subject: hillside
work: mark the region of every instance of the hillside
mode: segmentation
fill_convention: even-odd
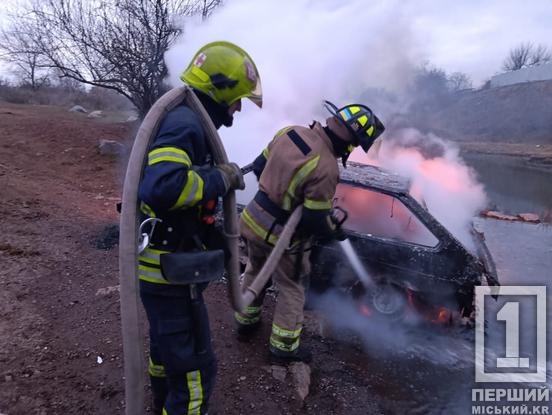
[[[451,103],[433,114],[430,121],[434,129],[438,131],[447,138],[465,141],[485,141],[515,143],[552,144],[552,81],[531,82],[495,88],[459,93]]]

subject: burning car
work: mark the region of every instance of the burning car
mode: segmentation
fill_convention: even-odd
[[[456,238],[438,221],[432,216],[423,203],[416,200],[410,193],[410,184],[407,179],[374,166],[350,163],[348,168],[342,171],[333,206],[347,213],[343,225],[353,249],[370,276],[372,284],[362,283],[339,244],[318,245],[313,247],[312,258],[311,290],[318,294],[334,287],[358,300],[360,311],[366,314],[375,313],[395,318],[399,318],[410,305],[430,319],[442,322],[451,319],[454,313],[464,317],[470,316],[473,310],[474,287],[485,282],[489,285],[499,285],[494,264],[481,234],[472,228],[473,248],[469,249]]]

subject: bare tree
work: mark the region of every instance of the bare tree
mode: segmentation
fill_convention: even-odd
[[[0,30],[0,49],[2,52],[0,59],[12,65],[15,69],[15,74],[20,80],[22,84],[30,86],[33,91],[48,83],[49,79],[48,72],[43,69],[47,62],[46,57],[34,48],[34,41],[29,34],[14,26],[9,30]]]
[[[510,50],[509,54],[503,63],[503,70],[509,71],[518,70],[527,67],[534,66],[549,62],[552,60],[552,55],[546,46],[542,45],[534,46],[531,42],[522,43],[518,46]]]
[[[541,44],[535,47],[532,52],[530,59],[529,66],[536,66],[542,64],[549,63],[552,59],[552,54],[548,48]]]
[[[32,41],[32,49],[47,60],[42,66],[56,69],[62,76],[86,84],[113,90],[128,98],[143,116],[166,88],[164,81],[168,70],[163,56],[181,31],[174,23],[175,17],[197,14],[207,17],[222,0],[33,0],[30,4],[14,18],[12,26],[27,34]]]
[[[448,77],[447,82],[448,80],[449,89],[454,92],[472,88],[472,82],[468,75],[464,73],[460,72],[454,72]]]
[[[527,66],[529,62],[533,47],[532,43],[523,43],[518,46],[510,50],[509,54],[503,63],[503,69],[507,71],[519,70],[520,69]]]
[[[210,16],[210,15],[222,2],[222,0],[203,0],[201,5],[200,3],[200,12],[203,19],[205,19]]]

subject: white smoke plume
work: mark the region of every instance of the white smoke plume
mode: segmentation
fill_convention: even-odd
[[[362,153],[355,152],[350,159],[362,162],[376,164],[405,176],[411,180],[411,186],[410,193],[421,203],[425,205],[435,218],[469,249],[474,249],[473,240],[470,233],[472,219],[486,206],[487,201],[483,186],[477,180],[474,171],[465,164],[459,154],[459,150],[452,142],[446,141],[433,134],[424,134],[413,128],[404,128],[387,132],[388,136],[383,140],[377,156],[373,154],[367,156]]]
[[[473,367],[473,340],[468,334],[454,333],[452,329],[441,332],[436,326],[428,330],[428,322],[423,320],[412,312],[408,311],[404,322],[400,323],[366,316],[359,313],[357,304],[335,290],[331,290],[326,293],[313,299],[313,303],[325,319],[325,323],[329,324],[331,336],[342,341],[348,341],[361,340],[363,349],[374,357],[386,357],[390,355],[410,358],[415,355],[417,359],[441,365],[453,365],[457,368],[464,367]]]
[[[184,36],[166,55],[172,86],[180,85],[179,75],[186,68],[196,51],[207,42],[225,39],[244,48],[253,58],[259,70],[262,82],[264,105],[262,111],[244,99],[242,113],[236,114],[233,128],[219,130],[231,160],[243,165],[252,161],[283,126],[306,125],[314,119],[322,121],[328,116],[321,104],[323,99],[331,100],[338,106],[357,101],[363,96],[363,103],[372,108],[385,124],[391,124],[393,113],[402,113],[410,100],[381,102],[369,90],[384,89],[403,96],[417,68],[426,58],[407,10],[401,2],[367,2],[363,0],[340,2],[333,0],[230,0],[206,21],[184,21]],[[414,196],[425,202],[430,212],[461,241],[469,243],[468,224],[485,200],[483,191],[471,172],[462,162],[456,149],[431,135],[424,135],[413,129],[394,130],[389,128],[384,137],[377,162],[357,155],[356,160],[375,163],[411,178]],[[368,322],[349,300],[331,296],[320,299],[320,307],[331,312],[337,326],[346,326],[361,336],[370,350],[414,350],[412,333]],[[420,347],[419,353],[427,350],[428,359],[436,359],[440,346],[442,351],[448,347],[433,338],[431,342],[415,341]],[[247,178],[248,194],[240,200],[248,203],[256,187],[255,179],[250,174]]]
[[[369,88],[403,89],[413,69],[419,62],[406,17],[400,15],[394,2],[368,4],[362,0],[352,0],[348,2],[300,0],[259,1],[255,0],[231,0],[215,12],[206,22],[184,21],[184,36],[166,55],[170,76],[170,83],[180,85],[179,75],[187,66],[195,52],[207,42],[222,40],[230,41],[244,48],[253,58],[260,72],[264,96],[264,108],[259,110],[245,100],[242,113],[236,115],[233,128],[219,130],[230,157],[240,164],[250,163],[278,130],[284,126],[309,123],[314,119],[325,119],[328,115],[321,107],[322,99],[329,99],[340,105],[357,100],[360,95]]]
[[[252,56],[260,72],[263,89],[264,106],[261,111],[245,99],[242,112],[236,115],[233,128],[219,131],[232,161],[242,165],[249,163],[258,155],[277,131],[285,126],[310,123],[314,119],[323,121],[328,115],[320,104],[324,98],[334,101],[337,106],[357,101],[362,95],[364,100],[386,124],[391,121],[392,112],[401,112],[403,108],[392,107],[373,96],[369,91],[383,88],[394,93],[404,92],[414,74],[414,69],[425,59],[406,9],[396,2],[366,2],[362,0],[339,2],[332,0],[266,0],[231,0],[221,7],[205,22],[190,20],[183,22],[184,36],[166,54],[172,85],[180,85],[179,76],[199,48],[209,42],[219,40],[231,41],[242,47]],[[387,131],[378,164],[411,178],[413,191],[423,198],[431,212],[456,236],[465,243],[470,240],[466,226],[485,200],[482,189],[461,161],[455,148],[445,146],[441,157],[428,159],[418,151],[400,148],[414,141],[439,142],[435,137],[422,137],[416,130],[406,129],[398,132]],[[254,177],[247,177],[247,193],[238,197],[241,202],[248,202],[256,188]],[[404,107],[406,100],[396,104]]]

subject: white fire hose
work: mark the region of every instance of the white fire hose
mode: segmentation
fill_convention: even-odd
[[[199,116],[216,164],[228,163],[228,158],[217,131],[209,116],[196,96],[188,85],[169,90],[151,108],[144,119],[137,134],[130,156],[124,182],[121,211],[119,253],[120,297],[124,363],[126,415],[144,415],[145,361],[144,357],[142,329],[139,319],[138,263],[137,258],[139,236],[138,189],[149,145],[158,130],[160,123],[168,112],[181,103],[185,103]],[[235,192],[230,190],[223,199],[224,231],[230,256],[227,266],[229,285],[229,293],[232,306],[236,311],[243,311],[258,295],[269,280],[285,250],[289,245],[302,213],[302,205],[292,213],[285,226],[276,245],[259,274],[250,286],[243,290],[240,284],[239,249],[238,242],[239,234]]]

